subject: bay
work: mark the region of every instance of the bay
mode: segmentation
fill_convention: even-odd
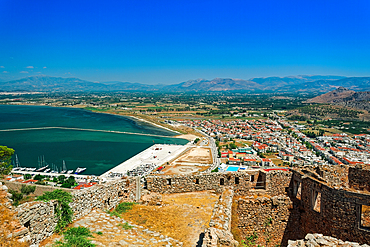
[[[86,167],[84,174],[90,174],[99,175],[137,154],[155,143],[176,144],[185,144],[189,141],[183,139],[173,138],[174,133],[141,121],[137,121],[127,117],[115,115],[91,112],[82,109],[50,107],[46,106],[34,106],[0,105],[0,130],[54,127],[77,128],[108,131],[116,131],[160,135],[166,137],[137,135],[94,131],[63,129],[56,128],[50,129],[43,129],[8,131],[0,131],[0,144],[14,149],[22,167],[38,167],[38,157],[44,156],[47,163],[57,165],[60,169],[64,160],[68,169],[75,169],[79,167]]]

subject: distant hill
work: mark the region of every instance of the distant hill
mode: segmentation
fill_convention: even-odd
[[[54,77],[41,75],[39,76],[35,76],[27,77],[22,79],[5,82],[0,82],[0,90],[7,91],[12,91],[19,90],[30,91],[53,92],[70,92],[93,91],[104,91],[127,90],[148,90],[153,86],[142,84],[137,83],[121,82],[104,83],[96,82],[92,82],[84,80],[77,78],[70,78]]]
[[[251,91],[262,90],[259,84],[255,82],[247,80],[235,79],[229,79],[231,78],[224,79],[220,78],[216,78],[212,80],[200,79],[195,80],[191,80],[178,84],[163,87],[163,90],[174,91],[234,91],[238,90],[247,91]]]
[[[370,111],[370,91],[360,92],[356,92],[352,90],[342,87],[340,87],[332,91],[316,97],[311,99],[307,100],[308,103],[328,103],[336,105],[338,105]]]
[[[340,87],[330,92],[323,94],[311,99],[307,100],[308,103],[333,103],[341,101],[346,98],[353,95],[355,92],[355,91],[347,89],[343,87]]]
[[[2,82],[0,80],[0,91],[21,91],[60,92],[117,91],[146,91],[177,92],[210,92],[221,91],[254,92],[291,92],[324,93],[340,87],[345,87],[355,91],[370,91],[370,77],[354,77],[332,76],[322,76],[318,75],[310,76],[305,75],[299,76],[256,78],[252,78],[248,80],[225,78],[216,78],[212,80],[198,79],[170,85],[152,85],[136,83],[114,81],[104,82],[94,82],[78,79],[80,78],[70,78],[54,77],[43,75],[38,76],[32,76],[17,80]]]

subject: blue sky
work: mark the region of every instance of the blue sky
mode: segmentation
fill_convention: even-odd
[[[67,77],[76,77],[93,81],[110,81],[114,80],[155,84],[159,83],[172,84],[198,78],[212,79],[217,77],[248,79],[254,77],[281,76],[311,74],[357,76],[370,76],[370,1],[313,0],[277,1],[204,1],[198,0],[144,1],[140,0],[130,1],[80,1],[56,0],[34,1],[0,0],[0,79],[7,80],[40,74]]]

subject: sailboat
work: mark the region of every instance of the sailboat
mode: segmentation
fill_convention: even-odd
[[[40,168],[35,171],[38,172],[43,172],[43,171],[48,169],[49,165],[47,163],[45,166],[45,160],[43,155],[41,158],[40,156],[39,164]],[[45,172],[47,172],[46,170]],[[50,172],[50,169],[49,170]]]
[[[66,164],[65,166],[65,162],[63,159],[63,164],[61,173],[66,173],[67,171]]]
[[[21,170],[19,166],[19,162],[17,154],[15,156],[15,162],[13,159],[13,167],[12,171],[16,171]]]

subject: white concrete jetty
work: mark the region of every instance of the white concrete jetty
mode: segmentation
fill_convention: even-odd
[[[127,175],[127,172],[132,170],[142,165],[149,165],[154,168],[160,167],[161,165],[165,164],[182,153],[182,152],[188,148],[191,143],[189,142],[187,145],[156,144],[143,151],[131,158],[110,170],[100,176],[101,178],[110,179],[118,178],[122,176]]]

